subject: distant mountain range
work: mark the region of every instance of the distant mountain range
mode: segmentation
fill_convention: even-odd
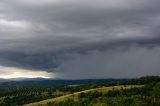
[[[14,88],[18,86],[25,87],[48,87],[57,86],[68,85],[81,84],[85,84],[94,83],[103,84],[115,82],[124,81],[128,79],[90,79],[76,80],[72,80],[56,79],[51,79],[35,78],[15,78],[13,79],[0,79],[0,87],[1,89],[8,88]]]

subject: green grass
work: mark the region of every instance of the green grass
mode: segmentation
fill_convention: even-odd
[[[70,94],[54,98],[45,100],[38,102],[27,104],[23,106],[33,106],[44,105],[50,102],[58,102],[65,101],[67,99],[71,98],[75,100],[79,100],[78,99],[79,94],[84,93],[85,93],[100,92],[105,94],[106,93],[111,90],[116,89],[120,90],[121,89],[129,89],[135,87],[141,87],[144,85],[130,85],[124,86],[120,85],[122,86],[116,86],[108,87],[104,87],[92,89],[82,91],[73,93],[74,94]]]

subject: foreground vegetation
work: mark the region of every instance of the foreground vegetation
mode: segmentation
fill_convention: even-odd
[[[99,94],[103,94],[103,95],[108,93],[109,91],[113,90],[117,90],[128,89],[135,88],[144,87],[140,85],[127,85],[129,86],[125,85],[127,86],[118,86],[106,87],[98,88],[87,90],[82,91],[71,94],[70,94],[63,96],[51,99],[49,99],[35,103],[33,103],[25,105],[23,106],[46,106],[46,105],[48,106],[48,104],[52,105],[56,105],[60,106],[62,105],[66,105],[66,100],[67,102],[68,103],[68,101],[73,100],[73,102],[80,102],[78,101],[83,98],[83,99],[87,98],[84,96],[86,95],[90,97],[91,96],[95,97],[98,93],[99,96]],[[72,103],[74,104],[67,104],[70,105],[79,105],[79,103],[78,104],[76,103]]]
[[[44,88],[38,87],[21,87],[17,86],[17,88],[1,89],[0,92],[0,106],[20,106],[24,104],[30,103],[43,100],[46,99],[53,98],[69,94],[71,94],[71,93],[85,90],[93,88],[101,87],[103,85],[93,84],[86,84],[82,85],[69,85],[65,86],[49,87]]]
[[[32,106],[160,106],[160,87],[160,83],[158,83],[152,88],[151,86],[149,87],[146,86],[141,88],[123,89],[120,89],[122,90],[116,89],[112,90],[107,93],[98,92],[94,92],[82,93],[80,94],[76,97],[73,96],[62,100],[52,101],[54,102],[49,102],[45,104],[38,105],[29,105]]]
[[[128,80],[126,81],[107,84],[100,84],[96,83],[92,84],[76,85],[71,85],[55,87],[41,88],[34,87],[30,88],[22,87],[14,89],[10,89],[0,90],[0,106],[21,106],[25,104],[32,106],[34,104],[30,104],[28,103],[39,102],[35,104],[38,106],[160,106],[160,77],[156,76],[147,76],[149,77],[144,77],[137,79]],[[46,101],[41,101],[41,100],[45,100]],[[134,87],[132,86],[130,85],[134,85]],[[39,103],[43,104],[39,105]],[[117,87],[112,87],[115,86]]]

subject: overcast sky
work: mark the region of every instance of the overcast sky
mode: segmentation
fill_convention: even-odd
[[[70,79],[107,78],[130,78],[148,75],[160,75],[160,4],[160,0],[0,0],[0,78],[8,78],[25,77],[32,78],[36,77]]]

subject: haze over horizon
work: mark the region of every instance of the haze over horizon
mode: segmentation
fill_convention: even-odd
[[[160,21],[160,0],[82,0],[1,0],[0,3],[0,79],[3,78],[7,79],[23,77],[26,78],[35,78],[39,77],[44,78],[77,79],[115,78],[130,78],[151,75],[160,75]]]

